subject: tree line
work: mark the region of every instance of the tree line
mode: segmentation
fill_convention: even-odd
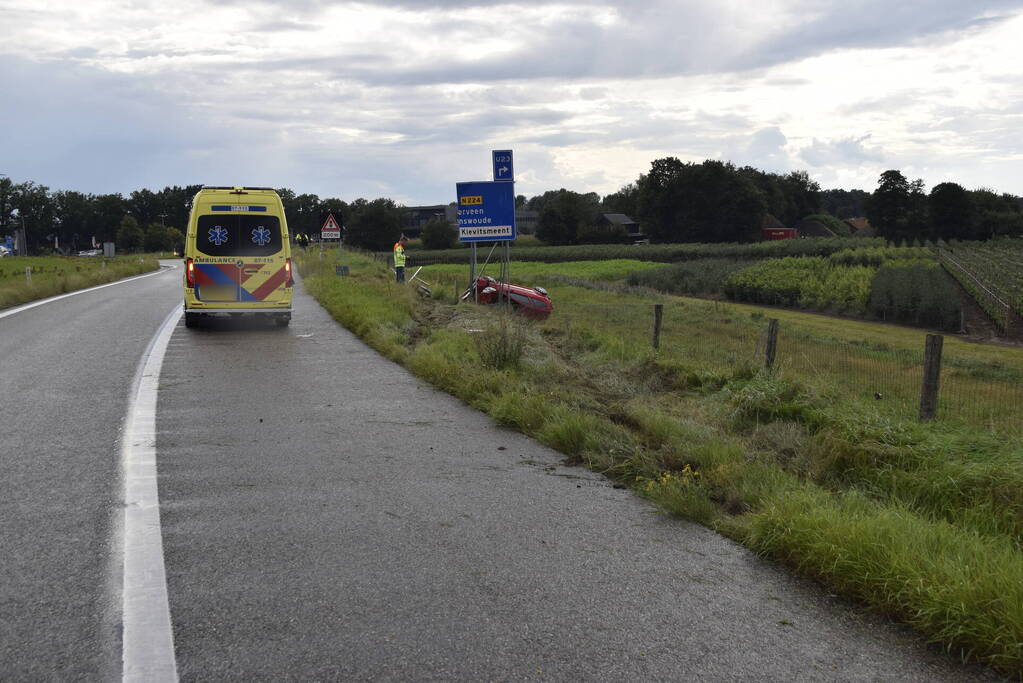
[[[0,177],[0,240],[17,229],[24,228],[29,253],[50,253],[54,248],[71,253],[90,248],[93,242],[116,242],[118,252],[155,252],[181,250],[193,198],[203,185],[169,186],[157,191],[142,189],[127,194],[89,194],[73,191],[52,191],[47,187],[31,181],[15,183],[6,177]],[[400,234],[402,214],[400,206],[390,199],[358,199],[350,203],[334,198],[322,199],[314,194],[299,194],[288,188],[278,188],[292,234],[317,234],[329,212],[346,228],[346,237],[351,243],[373,249],[389,248]]]
[[[878,235],[894,242],[945,239],[982,240],[1000,236],[1023,236],[1023,198],[986,189],[968,190],[953,182],[941,183],[925,194],[922,179],[910,182],[897,169],[883,172],[873,193],[862,190],[824,190],[803,171],[777,174],[714,160],[694,163],[668,157],[653,161],[650,170],[616,192],[602,198],[594,193],[578,193],[563,189],[528,198],[519,197],[521,207],[539,211],[537,234],[542,241],[560,245],[625,241],[622,230],[598,220],[601,213],[624,213],[641,223],[644,233],[656,242],[671,243],[698,242],[711,243],[759,240],[764,217],[771,215],[787,227],[795,227],[801,219],[810,218],[824,223],[842,237],[849,229],[838,219],[866,217]]]
[[[955,182],[942,182],[925,194],[922,180],[909,181],[898,169],[882,172],[876,190],[824,190],[804,171],[777,174],[714,160],[695,163],[668,157],[652,161],[650,170],[614,193],[604,196],[558,189],[528,198],[519,194],[516,206],[538,212],[537,238],[551,245],[619,243],[629,239],[621,226],[599,220],[602,214],[625,214],[641,223],[643,232],[657,243],[710,243],[758,241],[763,220],[769,213],[790,228],[803,218],[814,217],[834,226],[843,226],[836,218],[867,217],[879,236],[895,242],[939,239],[982,240],[994,237],[1023,235],[1023,198],[985,189],[967,190]],[[119,251],[167,251],[180,248],[193,197],[202,185],[168,186],[156,192],[144,188],[127,194],[87,194],[74,191],[55,191],[31,181],[14,184],[8,177],[0,177],[0,238],[24,226],[30,253],[48,252],[56,245],[72,251],[88,248],[93,242],[116,241]],[[403,207],[389,198],[344,200],[279,188],[292,234],[316,235],[329,212],[345,229],[345,243],[372,250],[387,250],[402,232]],[[428,248],[452,247],[458,235],[443,219],[426,224],[422,237]]]

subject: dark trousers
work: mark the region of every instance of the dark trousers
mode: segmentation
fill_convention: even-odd
[[[405,266],[395,266],[396,280],[397,283],[405,283]]]

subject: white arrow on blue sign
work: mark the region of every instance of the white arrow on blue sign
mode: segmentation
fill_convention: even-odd
[[[494,181],[514,181],[513,155],[512,150],[492,150],[493,166],[493,177]]]

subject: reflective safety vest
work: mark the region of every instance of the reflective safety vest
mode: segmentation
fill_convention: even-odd
[[[404,267],[406,264],[406,256],[404,247],[403,247],[400,242],[394,245],[394,263],[395,267]]]

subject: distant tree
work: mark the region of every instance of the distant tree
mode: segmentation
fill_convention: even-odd
[[[887,170],[880,175],[877,188],[866,203],[865,207],[867,217],[879,235],[891,241],[905,239],[908,233],[907,224],[910,201],[910,183],[899,170]]]
[[[961,185],[951,182],[944,182],[933,187],[928,197],[928,205],[931,225],[930,234],[931,239],[975,239],[976,224],[971,197]]]
[[[99,242],[115,241],[116,233],[122,219],[127,213],[127,205],[121,194],[107,194],[93,197],[91,204],[93,214],[91,222],[94,231]]]
[[[524,196],[526,195],[516,195],[515,200],[515,205],[516,209],[524,208],[528,199]]]
[[[129,215],[124,217],[121,221],[117,230],[116,239],[117,251],[130,253],[137,251],[143,248],[145,239],[145,234],[135,218]]]
[[[323,225],[319,218],[322,212],[320,198],[314,194],[299,194],[291,202],[291,209],[286,214],[290,230],[310,234],[318,233]]]
[[[127,205],[129,214],[134,217],[139,225],[148,224],[160,220],[160,214],[164,213],[160,199],[157,194],[145,188],[131,192],[127,200]]]
[[[975,212],[976,223],[973,235],[975,239],[986,239],[1002,236],[1023,236],[1023,204],[1018,197],[1008,194],[997,194],[991,190],[983,188],[969,192]]]
[[[715,242],[744,241],[757,232],[765,214],[766,204],[762,193],[747,174],[740,173],[733,165],[714,160],[707,160],[700,164],[683,163],[675,157],[654,160],[648,174],[642,177],[639,187],[637,203],[639,218],[653,239],[663,242]]]
[[[161,223],[151,223],[144,229],[143,248],[145,252],[168,252],[175,251],[184,240],[184,236],[182,232],[175,228],[167,226]]]
[[[156,193],[159,207],[161,223],[172,226],[186,226],[194,197],[202,187],[202,185],[195,184],[184,186],[168,186]]]
[[[69,244],[76,252],[80,247],[79,242],[91,245],[91,237],[94,233],[93,220],[93,201],[92,197],[73,191],[61,191],[51,194],[54,207],[55,228],[62,244]]]
[[[627,215],[632,218],[637,217],[637,203],[639,190],[636,183],[629,183],[617,191],[604,197],[602,201],[603,213],[618,213]],[[642,182],[642,175],[639,181]]]
[[[801,216],[821,211],[821,192],[819,184],[809,177],[808,173],[804,171],[794,171],[778,179],[785,199],[785,206],[781,214],[773,214],[787,226],[791,226]]]
[[[423,247],[427,249],[447,249],[455,246],[458,236],[458,232],[457,228],[446,220],[441,218],[434,218],[427,222],[422,229],[421,239]]]
[[[385,251],[390,249],[401,235],[401,208],[390,199],[377,199],[370,201],[360,198],[350,204],[350,213],[346,236],[346,244],[374,251]]]
[[[14,208],[14,184],[10,177],[0,177],[0,238],[3,237],[10,221],[11,221]]]
[[[927,195],[924,191],[924,183],[922,179],[916,179],[910,183],[906,222],[906,232],[905,239],[918,243],[928,239],[931,231],[930,226],[931,222],[929,212]]]
[[[599,212],[599,196],[593,193],[581,194],[564,189],[551,193],[546,193],[547,196],[539,213],[537,224],[537,237],[548,244],[559,245],[577,244],[580,231],[594,224]]]
[[[48,243],[52,248],[55,225],[55,207],[48,188],[30,181],[17,184],[13,186],[14,196],[12,201],[13,207],[17,210],[19,226],[23,222],[26,234],[27,246],[30,252],[39,250],[42,245]]]
[[[866,216],[865,204],[871,195],[868,191],[856,189],[851,190],[837,189],[820,190],[820,209],[841,219],[862,217]]]

